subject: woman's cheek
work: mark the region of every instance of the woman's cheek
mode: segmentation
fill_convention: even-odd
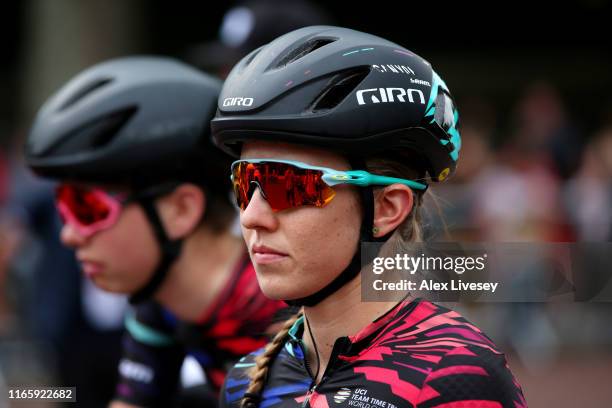
[[[306,212],[296,227],[290,229],[292,235],[291,240],[294,244],[294,254],[299,256],[298,262],[307,273],[319,274],[325,271],[327,275],[339,273],[347,267],[356,251],[359,231],[359,225],[355,219],[355,213],[345,212],[331,212],[326,214],[323,210],[315,208]]]
[[[159,260],[159,254],[156,241],[144,215],[139,213],[136,208],[128,208],[125,212],[119,222],[113,228],[113,239],[105,243],[109,269],[105,285],[112,287],[113,291],[128,292],[132,293],[141,288],[148,282]]]

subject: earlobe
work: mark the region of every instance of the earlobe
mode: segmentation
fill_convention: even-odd
[[[381,237],[386,235],[398,228],[408,216],[412,210],[414,199],[412,190],[408,187],[400,184],[394,184],[386,187],[376,194],[375,201],[375,209],[373,235],[375,237]]]

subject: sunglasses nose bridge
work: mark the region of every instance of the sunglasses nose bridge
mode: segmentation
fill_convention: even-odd
[[[247,193],[247,194],[249,201],[251,200],[254,193],[255,193],[256,189],[259,189],[261,195],[267,202],[267,197],[264,190],[258,180],[252,180],[249,184],[249,189]]]
[[[277,227],[276,217],[273,216],[274,210],[264,194],[260,182],[249,182],[249,198],[240,214],[240,221],[242,226],[248,229],[259,229],[261,228],[271,230]]]

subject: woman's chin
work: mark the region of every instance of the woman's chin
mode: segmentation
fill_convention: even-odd
[[[272,268],[263,268],[255,266],[258,282],[261,290],[266,297],[275,300],[292,300],[304,298],[315,293],[322,288],[320,281],[312,280],[310,281],[303,278],[309,274],[302,270],[294,269],[290,270],[287,268],[280,269]]]
[[[119,282],[114,282],[110,280],[104,279],[95,279],[94,277],[93,282],[96,287],[106,292],[112,293],[116,294],[129,295],[135,292],[136,290],[130,288],[126,285]]]
[[[302,298],[306,297],[312,293],[304,291],[303,288],[298,288],[297,285],[291,285],[290,287],[285,285],[281,285],[260,283],[261,290],[265,296],[271,299],[276,300],[293,300]]]

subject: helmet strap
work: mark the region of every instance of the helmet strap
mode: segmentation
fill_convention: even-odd
[[[368,259],[362,259],[362,244],[366,242],[386,242],[392,234],[392,232],[382,237],[376,238],[373,235],[374,213],[374,194],[371,186],[358,188],[360,195],[363,208],[363,215],[360,230],[360,236],[357,248],[348,266],[333,280],[326,286],[317,292],[304,298],[284,301],[291,306],[304,306],[311,307],[316,305],[334,293],[343,286],[355,278],[361,271],[362,260],[365,264],[369,263],[376,254],[369,254]],[[349,159],[352,169],[366,169],[365,159],[354,157]]]
[[[183,241],[183,239],[171,240],[168,237],[154,204],[155,198],[151,196],[138,197],[137,200],[144,210],[146,215],[154,230],[155,235],[161,251],[161,258],[150,280],[140,289],[129,297],[129,302],[132,304],[140,303],[151,298],[163,283],[168,273],[170,267],[180,255]]]

